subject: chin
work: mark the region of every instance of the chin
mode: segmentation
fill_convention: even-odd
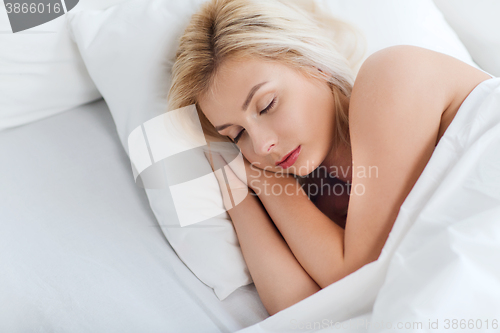
[[[294,165],[289,168],[287,173],[290,174],[294,174],[294,175],[303,177],[308,175],[310,174],[320,166],[318,165],[306,162],[305,164],[300,164]]]

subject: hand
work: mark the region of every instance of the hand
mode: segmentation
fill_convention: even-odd
[[[234,160],[229,165],[221,152],[207,151],[205,155],[209,161],[220,187],[224,206],[227,211],[233,208],[243,201],[249,193],[249,189],[247,185],[247,179],[244,174],[246,168],[241,167],[241,157]]]
[[[249,188],[253,190],[257,184],[263,180],[263,176],[266,172],[271,175],[271,173],[260,168],[255,164],[252,165],[244,156],[242,156],[243,160],[243,164],[244,168],[238,167],[234,168],[234,171],[240,180],[244,182]],[[231,162],[230,166],[232,169],[234,165],[238,166],[238,163],[232,164]]]

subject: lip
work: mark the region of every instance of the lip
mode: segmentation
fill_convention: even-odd
[[[298,147],[286,155],[285,156],[281,161],[276,163],[276,167],[277,166],[284,168],[287,168],[293,165],[296,161],[299,155],[301,150],[301,146],[298,146]]]

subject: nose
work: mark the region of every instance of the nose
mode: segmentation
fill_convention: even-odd
[[[271,153],[276,145],[277,141],[275,134],[270,131],[266,129],[262,129],[258,130],[254,130],[252,134],[251,132],[252,142],[255,154],[259,156],[265,156]]]

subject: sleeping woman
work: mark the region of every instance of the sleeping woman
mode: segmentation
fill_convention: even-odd
[[[450,56],[415,46],[395,46],[383,49],[369,56],[356,72],[330,31],[341,27],[333,19],[330,24],[304,9],[283,0],[210,0],[192,18],[181,39],[173,69],[173,79],[169,95],[170,108],[175,109],[195,103],[206,138],[234,143],[244,156],[246,176],[236,172],[226,175],[233,191],[238,188],[250,192],[241,203],[228,210],[249,270],[263,304],[271,315],[296,303],[378,259],[404,201],[424,169],[437,145],[466,97],[479,83],[490,78],[488,74]],[[319,193],[307,194],[303,187],[313,184],[321,184]],[[318,178],[307,177],[320,169],[326,170]],[[211,163],[224,157],[215,153],[210,158]],[[222,187],[225,179],[218,179]]]

